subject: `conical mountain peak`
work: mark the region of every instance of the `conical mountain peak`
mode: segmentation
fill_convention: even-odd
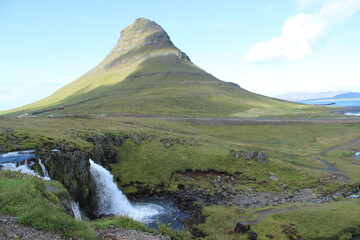
[[[109,56],[120,53],[121,54],[129,51],[135,48],[140,46],[155,45],[169,46],[174,47],[173,43],[171,42],[170,38],[163,28],[155,22],[144,18],[137,18],[135,22],[127,27],[121,31],[121,35],[119,40],[110,53]]]
[[[144,18],[137,18],[135,22],[124,29],[121,32],[120,38],[117,43],[110,52],[105,60],[104,68],[107,69],[120,65],[124,63],[135,62],[139,63],[153,57],[160,56],[167,56],[171,55],[186,61],[190,61],[189,57],[178,49],[174,45],[171,41],[169,36],[162,27],[155,22]]]
[[[153,21],[143,18],[139,18],[121,32],[120,38],[108,56],[98,65],[76,80],[60,89],[48,97],[37,102],[9,111],[10,112],[31,111],[35,114],[45,114],[49,109],[56,110],[61,109],[61,114],[73,114],[84,113],[95,114],[120,113],[185,116],[242,116],[243,112],[273,107],[277,109],[289,107],[286,103],[249,92],[232,83],[223,82],[198,67],[190,61],[187,55],[174,46],[168,35],[163,28]]]

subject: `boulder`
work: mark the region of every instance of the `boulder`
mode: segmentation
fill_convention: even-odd
[[[258,234],[252,231],[251,231],[247,233],[247,240],[257,240]]]
[[[161,144],[162,144],[167,148],[171,147],[172,145],[173,147],[174,141],[171,139],[162,139],[160,140]]]
[[[302,238],[299,234],[299,233],[294,224],[286,225],[287,224],[282,224],[281,227],[283,233],[286,234],[289,240],[302,240]]]
[[[183,184],[178,184],[178,189],[181,190],[185,189],[185,185]]]
[[[237,158],[240,158],[242,152],[240,151],[238,151],[230,150],[230,154]]]
[[[244,160],[251,160],[255,158],[256,154],[256,152],[250,151],[243,151],[241,154],[241,155]]]
[[[248,224],[246,224],[238,222],[235,227],[234,232],[237,233],[247,233],[250,229],[250,225]]]
[[[270,172],[269,173],[269,180],[274,181],[278,181],[278,179],[275,175],[274,173]]]
[[[263,164],[267,164],[268,162],[268,157],[265,153],[261,152],[258,152],[257,157],[257,161]]]

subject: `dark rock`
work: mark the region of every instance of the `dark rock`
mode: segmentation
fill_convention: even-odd
[[[170,139],[162,139],[160,142],[167,148],[171,147],[172,145],[173,147],[173,141]]]
[[[257,240],[258,234],[252,231],[251,231],[247,233],[247,240]]]
[[[140,135],[136,133],[131,133],[123,137],[126,139],[130,139],[129,138],[133,140],[135,144],[139,146],[141,144],[141,140],[146,140],[144,139],[151,138],[145,134],[141,133]]]
[[[97,217],[100,219],[101,218],[112,218],[117,216],[114,214],[101,214]]]
[[[60,206],[66,214],[74,218],[75,218],[72,208],[71,203],[70,201],[65,199],[61,199]]]
[[[234,157],[239,158],[240,158],[242,152],[240,151],[238,151],[230,150],[230,155],[231,153]]]
[[[56,149],[60,149],[60,151],[52,151],[43,147],[37,154],[42,160],[43,158],[43,163],[48,171],[49,175],[51,179],[56,180],[62,183],[68,191],[72,198],[79,203],[81,207],[91,208],[96,206],[91,206],[92,180],[90,170],[89,155],[81,150],[75,149],[69,149],[69,147],[64,145],[65,146],[57,146]]]
[[[235,227],[234,232],[237,233],[246,233],[250,230],[250,226],[249,224],[245,224],[238,222]]]
[[[257,157],[257,161],[263,164],[267,164],[268,162],[268,157],[265,153],[261,152],[258,152]]]
[[[105,156],[107,160],[108,158],[109,163],[118,163],[118,153],[115,149],[111,148],[112,149],[108,149],[105,153]]]
[[[122,146],[124,142],[124,139],[122,137],[118,136],[116,136],[113,140],[114,145],[117,146]]]
[[[204,238],[206,235],[204,232],[197,228],[194,227],[190,229],[191,231],[192,236],[196,238]]]
[[[109,168],[109,163],[118,163],[119,159],[119,155],[118,152],[115,147],[117,146],[121,146],[122,145],[124,141],[122,137],[118,136],[112,137],[100,135],[96,135],[98,136],[91,136],[87,138],[86,137],[86,141],[92,143],[95,147],[91,154],[91,158],[95,160],[101,164],[101,165],[106,167]]]
[[[255,158],[256,152],[250,151],[243,151],[241,154],[242,158],[245,160],[251,160]]]
[[[289,240],[302,240],[302,238],[299,234],[299,233],[294,224],[286,225],[287,224],[282,224],[281,227],[283,233],[286,234]]]

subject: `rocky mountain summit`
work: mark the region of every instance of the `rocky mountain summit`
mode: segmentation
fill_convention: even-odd
[[[129,26],[122,30],[120,38],[117,43],[114,47],[109,54],[109,56],[119,53],[124,53],[137,47],[142,46],[152,45],[156,44],[166,46],[170,46],[174,47],[173,43],[171,42],[170,38],[163,28],[153,21],[143,18],[137,18],[133,24]]]
[[[120,37],[117,43],[106,57],[112,59],[115,57],[115,59],[106,64],[104,68],[110,68],[118,64],[139,61],[143,61],[151,57],[172,55],[185,60],[190,61],[189,57],[178,49],[171,41],[169,36],[162,27],[155,22],[144,18],[137,18],[135,22],[121,31]],[[136,51],[139,48],[146,49],[144,52]]]

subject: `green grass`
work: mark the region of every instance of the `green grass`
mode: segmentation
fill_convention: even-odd
[[[278,213],[270,215],[254,227],[254,230],[260,233],[270,233],[276,237],[276,239],[286,239],[281,232],[280,224],[294,224],[303,238],[304,239],[325,239],[323,240],[332,239],[351,239],[351,233],[355,235],[360,234],[360,221],[357,214],[360,209],[360,200],[349,200],[345,201],[327,203],[298,209],[286,212]]]
[[[118,149],[120,154],[119,163],[111,165],[113,174],[119,179],[119,186],[123,187],[124,193],[134,193],[137,186],[147,187],[156,191],[161,184],[167,190],[176,190],[179,183],[213,194],[215,190],[211,183],[215,176],[206,175],[188,179],[173,172],[192,169],[225,171],[230,174],[241,172],[238,182],[233,188],[242,190],[253,189],[260,191],[270,191],[279,192],[284,190],[278,185],[285,183],[288,187],[288,191],[310,187],[316,192],[332,192],[350,185],[334,180],[328,181],[332,177],[326,172],[317,170],[313,168],[326,168],[322,163],[313,159],[319,157],[332,163],[352,180],[351,186],[360,182],[358,173],[360,165],[357,161],[349,157],[354,154],[350,150],[332,151],[327,152],[326,156],[322,156],[320,152],[328,148],[340,145],[359,137],[360,124],[350,124],[255,126],[206,126],[194,124],[190,121],[172,121],[156,119],[146,119],[127,117],[118,117],[114,118],[90,119],[66,118],[50,119],[46,118],[28,119],[0,118],[1,129],[0,134],[1,145],[7,150],[32,149],[47,143],[60,143],[69,145],[75,148],[91,151],[93,146],[85,141],[86,136],[95,135],[123,136],[132,133],[138,134],[145,133],[153,138],[144,140],[137,146],[130,138]],[[241,237],[227,233],[238,216],[236,208],[217,209],[213,206],[204,212],[210,221],[208,227],[203,226],[209,234],[209,239],[241,239]],[[234,157],[228,152],[232,149],[237,150],[251,150],[262,151],[269,155],[269,163],[264,165],[254,161],[245,161]],[[277,225],[261,227],[260,223],[253,227],[262,234],[273,233],[281,237],[281,230]],[[299,221],[294,223],[303,235],[303,226],[308,219],[310,212],[304,211],[304,217],[299,217]],[[322,219],[322,215],[328,217],[324,207],[321,211],[320,205],[314,207],[318,219]],[[50,194],[46,194],[42,197],[56,206],[56,198]],[[357,207],[344,201],[338,201],[337,206],[345,205],[356,211]],[[274,172],[280,181],[269,181],[268,172]],[[251,219],[257,216],[251,211],[246,211],[246,218]],[[324,221],[324,225],[319,225],[320,232],[317,236],[321,236],[323,230],[328,231]],[[168,148],[163,145],[162,140],[172,141],[173,145]],[[215,222],[219,229],[211,230],[211,222]],[[277,223],[291,221],[290,215]],[[349,209],[337,207],[346,213]],[[330,232],[340,237],[339,232]],[[351,149],[357,148],[359,144],[355,144]],[[63,192],[54,195],[67,194]],[[349,231],[342,226],[343,231]]]
[[[95,239],[95,234],[92,229],[88,226],[86,222],[78,221],[67,215],[58,205],[60,202],[59,197],[64,195],[63,191],[67,191],[62,187],[61,191],[53,193],[50,193],[45,190],[45,182],[38,178],[21,174],[16,172],[0,171],[0,213],[17,216],[17,220],[21,223],[32,227],[36,229],[55,233],[63,237],[72,237],[88,239]],[[55,185],[60,188],[59,184]]]
[[[259,215],[254,212],[265,211],[269,209],[285,209],[284,212],[273,213],[266,216],[262,221],[251,226],[251,230],[256,232],[259,236],[259,239],[265,239],[267,234],[273,235],[274,239],[284,240],[289,239],[282,231],[281,225],[287,225],[294,224],[299,233],[303,239],[311,240],[350,239],[352,234],[355,235],[360,234],[360,221],[357,214],[360,209],[360,200],[345,200],[347,201],[325,203],[323,204],[287,204],[275,207],[271,207],[260,209],[246,209],[241,211],[238,208],[230,206],[212,206],[203,208],[203,214],[207,217],[205,223],[198,225],[198,228],[203,231],[208,235],[205,239],[221,240],[224,239],[246,239],[246,236],[233,233],[236,223],[256,220]]]

